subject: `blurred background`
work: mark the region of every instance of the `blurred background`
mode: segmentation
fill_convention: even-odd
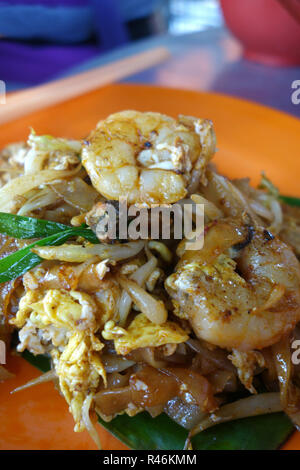
[[[178,35],[191,32],[202,31],[212,27],[218,27],[222,26],[224,21],[223,18],[220,4],[218,0],[170,0],[167,2],[168,6],[168,18],[167,23],[168,31],[172,34]]]
[[[9,0],[11,1],[0,1],[0,78],[6,81],[10,90],[25,85],[35,84],[51,78],[73,66],[91,58],[129,43],[152,36],[165,34],[178,35],[219,27],[224,23],[218,0],[52,0]]]
[[[219,91],[255,100],[297,114],[298,110],[290,107],[289,96],[281,97],[278,92],[279,88],[290,87],[291,81],[300,77],[300,0],[37,0],[0,0],[0,79],[6,82],[7,90],[11,91],[35,85],[78,72],[160,45],[167,47],[171,53],[171,58],[165,64],[131,77],[126,81],[133,81],[188,88]]]

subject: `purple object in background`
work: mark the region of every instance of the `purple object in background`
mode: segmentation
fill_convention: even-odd
[[[0,34],[3,38],[0,42],[0,79],[25,85],[33,85],[52,78],[66,69],[91,58],[102,51],[96,41],[92,42],[93,27],[92,12],[88,2],[83,0],[42,0],[38,1],[30,0],[10,0],[10,2],[0,1]]]
[[[19,85],[33,85],[52,78],[68,69],[97,55],[102,52],[124,44],[129,41],[121,10],[125,5],[118,0],[42,0],[38,1],[30,0],[18,0],[4,1],[0,0],[0,51],[0,79]]]
[[[114,0],[91,0],[91,4],[93,9],[95,28],[100,38],[102,47],[107,50],[116,47],[123,45],[129,41],[128,33],[122,19],[118,6]]]
[[[87,0],[38,0],[40,1],[34,0],[10,0],[6,2],[3,1],[2,3],[9,3],[9,5],[31,5],[42,4],[48,6],[54,7],[59,6],[68,6],[66,7],[75,6],[85,6],[90,2]]]
[[[2,40],[0,43],[0,78],[5,81],[19,82],[25,84],[33,85],[44,81],[50,79],[64,70],[93,57],[101,52],[97,45],[34,45],[18,43]]]

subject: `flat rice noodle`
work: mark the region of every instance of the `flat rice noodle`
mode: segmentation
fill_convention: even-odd
[[[1,259],[16,251],[20,249],[20,245],[19,241],[13,238],[3,234],[0,234],[0,259]],[[23,243],[26,244],[26,242]]]
[[[194,194],[190,196],[192,200],[195,204],[200,204],[204,205],[204,214],[212,220],[222,218],[223,214],[221,210],[214,204],[210,201],[202,196],[198,194]]]
[[[71,219],[78,214],[78,210],[76,209],[72,206],[63,201],[60,201],[58,205],[54,208],[50,208],[43,211],[43,218],[46,220],[66,224],[64,225],[69,225]]]
[[[41,171],[45,161],[48,157],[48,153],[44,152],[37,152],[35,149],[31,148],[27,153],[26,157],[24,161],[24,173],[25,175],[37,173]]]
[[[164,370],[165,373],[172,376],[176,378],[176,380],[185,386],[187,390],[193,397],[196,403],[201,409],[204,412],[211,412],[215,410],[218,406],[217,402],[214,397],[212,388],[208,380],[204,377],[195,371],[183,368],[177,367],[169,368]]]
[[[164,408],[164,412],[173,420],[186,429],[190,430],[196,426],[205,415],[201,410],[199,406],[194,404],[186,403],[179,397],[175,397],[168,401]]]
[[[158,359],[155,356],[155,348],[151,347],[148,347],[144,348],[140,348],[133,350],[126,356],[137,363],[143,363],[147,364],[152,367],[157,369],[165,367],[167,367],[167,361]]]
[[[186,343],[190,348],[198,353],[206,359],[210,361],[216,365],[218,369],[224,369],[228,371],[236,371],[236,369],[228,358],[228,354],[225,350],[219,349],[221,348],[208,349],[203,342],[197,339],[189,339]]]
[[[108,259],[117,261],[129,258],[139,253],[144,247],[144,241],[137,241],[121,244],[115,244],[111,245],[98,243],[100,244],[82,246],[82,245],[65,244],[58,246],[37,246],[32,249],[34,253],[38,254],[41,258],[49,260],[56,260],[68,262],[84,262],[96,256],[103,260]]]
[[[5,185],[0,189],[1,211],[4,212],[9,212],[14,205],[14,201],[17,196],[21,196],[35,188],[43,184],[45,184],[55,180],[59,180],[65,178],[75,175],[80,169],[80,165],[73,170],[68,171],[66,170],[43,170],[35,174],[23,175],[18,177],[11,180]]]
[[[235,221],[229,222],[221,220],[214,221],[205,228],[205,249],[199,250],[186,250],[183,255],[180,252],[182,248],[182,242],[179,246],[179,252],[177,248],[177,253],[181,258],[179,264],[181,266],[187,263],[193,262],[201,264],[213,264],[217,257],[231,247],[244,241],[248,234],[248,228],[238,225]]]
[[[115,355],[102,355],[101,358],[103,364],[107,373],[120,372],[124,371],[125,370],[135,364],[135,362],[124,357]]]
[[[238,383],[236,374],[230,371],[224,370],[217,370],[206,376],[206,377],[211,385],[214,395],[222,392],[226,392],[231,393],[236,392],[238,387]]]
[[[212,414],[207,416],[193,428],[190,434],[190,438],[202,431],[211,427],[217,424],[244,418],[254,416],[278,412],[282,410],[279,393],[262,393],[238,400],[232,403],[227,404],[223,406],[217,411]]]
[[[65,200],[69,204],[75,208],[83,212],[89,211],[95,203],[96,199],[99,197],[99,193],[91,186],[86,183],[80,178],[76,177],[71,180],[64,180],[59,182],[52,185],[51,186],[58,196]]]
[[[57,195],[52,189],[47,186],[46,185],[43,189],[37,190],[36,189],[35,194],[28,198],[26,202],[22,206],[19,210],[17,214],[22,216],[26,216],[31,214],[31,212],[38,209],[39,210],[50,205],[54,204],[60,200]]]
[[[163,405],[180,392],[180,385],[174,376],[168,374],[149,366],[143,366],[140,371],[130,377],[130,385],[132,392],[132,399],[135,404],[144,408],[149,408]]]
[[[128,386],[129,382],[130,373],[128,371],[126,374],[122,374],[118,372],[107,373],[107,389],[115,388],[119,388],[123,387]]]
[[[94,400],[97,411],[102,415],[111,416],[121,412],[126,409],[131,401],[131,389],[128,385],[127,387],[115,388],[102,390],[95,395]]]
[[[104,389],[98,392],[95,396],[95,403],[101,415],[110,416],[125,410],[131,402],[135,407],[149,410],[165,406],[172,399],[180,396],[183,400],[188,392],[192,396],[195,402],[193,404],[199,407],[201,412],[216,409],[217,405],[212,395],[211,387],[206,379],[193,371],[179,368],[161,369],[156,369],[148,365],[142,365],[138,371],[130,376],[128,386],[117,388]]]
[[[283,409],[290,418],[298,430],[300,430],[300,389],[293,383],[292,379],[293,369],[291,359],[290,338],[288,336],[272,346],[272,349],[278,377],[280,392],[280,398]]]
[[[122,411],[127,408],[130,403],[133,403],[136,407],[140,407],[144,409],[156,407],[161,405],[164,406],[166,402],[176,395],[180,392],[180,384],[175,378],[147,365],[143,365],[139,371],[132,375],[129,380],[129,386],[118,388],[106,389],[102,390],[95,395],[95,403],[97,408],[106,416],[113,415]]]
[[[248,200],[246,196],[242,194],[240,190],[229,180],[213,171],[208,171],[207,178],[208,176],[208,182],[207,186],[203,186],[202,191],[201,191],[205,198],[206,198],[218,207],[226,216],[235,217],[239,217],[245,212],[251,216],[252,220],[259,224],[260,221],[253,210],[251,208]]]
[[[146,411],[149,413],[152,418],[154,418],[160,415],[164,410],[164,406],[162,405],[156,405],[158,406],[149,407],[151,408],[146,408]]]

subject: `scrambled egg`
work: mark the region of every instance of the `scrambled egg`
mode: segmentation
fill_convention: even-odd
[[[50,352],[56,373],[59,379],[60,388],[66,400],[70,406],[70,410],[75,420],[75,431],[80,431],[84,429],[84,424],[82,420],[82,407],[86,396],[92,394],[97,390],[101,376],[106,385],[106,373],[101,360],[100,352],[105,345],[94,335],[99,327],[97,320],[97,306],[91,296],[85,293],[77,291],[68,291],[53,289],[43,292],[35,290],[29,290],[20,301],[19,309],[16,316],[10,323],[21,329],[19,333],[20,343],[17,350],[22,351],[27,348],[35,354]]]
[[[221,286],[227,283],[235,283],[236,285],[245,286],[247,282],[235,271],[236,267],[236,263],[232,258],[222,253],[213,264],[204,264],[194,261],[188,263],[172,274],[166,279],[165,284],[166,289],[172,297],[173,292],[179,293],[181,291],[188,293],[196,299],[195,294],[195,289],[199,283],[199,279],[205,278],[217,283],[215,284]],[[174,314],[179,318],[189,320],[189,308],[182,308],[181,303],[178,298],[173,296],[172,301],[174,309]],[[203,288],[198,288],[200,294],[201,296],[201,289],[204,293],[208,291]]]
[[[255,371],[258,367],[263,368],[266,366],[264,357],[262,353],[258,351],[250,351],[244,352],[233,349],[231,355],[228,356],[232,363],[237,369],[239,378],[241,382],[250,393],[256,394],[257,392],[252,383],[254,377]]]
[[[228,282],[233,281],[240,285],[245,285],[246,281],[237,273],[235,272],[236,266],[236,262],[231,258],[225,254],[221,254],[217,259],[214,265],[202,265],[196,264],[196,268],[200,268],[206,276],[211,277],[215,281],[224,282]]]
[[[138,314],[130,324],[127,330],[118,326],[116,326],[114,321],[108,321],[105,325],[102,335],[106,340],[114,340],[115,349],[118,354],[125,355],[131,352],[132,350],[143,347],[158,347],[167,344],[177,344],[187,341],[188,337],[187,333],[178,325],[170,320],[161,325],[154,324],[143,314]]]
[[[106,386],[106,372],[100,358],[99,353],[104,346],[93,334],[87,334],[81,330],[73,333],[69,340],[68,344],[62,354],[56,348],[51,352],[56,372],[59,378],[60,388],[67,402],[70,406],[70,410],[76,423],[74,431],[78,432],[84,430],[85,427],[81,417],[83,403],[87,395],[96,391],[101,376]]]
[[[35,290],[28,290],[26,294],[21,298],[19,309],[15,318],[10,322],[18,328],[22,328],[28,318],[35,327],[41,329],[45,326],[53,325],[60,328],[87,330],[96,330],[96,324],[95,318],[96,310],[96,305],[92,297],[86,293],[75,291],[67,291],[55,289],[49,289],[45,294]]]
[[[100,380],[106,386],[106,372],[101,359],[101,351],[105,346],[96,335],[104,328],[102,334],[105,339],[114,340],[115,348],[118,354],[125,355],[135,349],[143,347],[157,347],[168,344],[176,344],[184,342],[188,339],[187,333],[178,325],[170,320],[161,325],[154,324],[143,314],[138,314],[126,330],[116,325],[106,311],[116,310],[116,304],[111,298],[109,290],[102,289],[93,296],[83,292],[73,290],[53,289],[46,290],[40,289],[28,289],[20,301],[19,308],[15,318],[9,322],[19,329],[20,343],[17,350],[22,351],[27,348],[34,354],[40,354],[49,353],[53,361],[54,368],[59,380],[60,389],[68,404],[75,421],[75,431],[82,431],[85,427],[83,414],[87,398],[91,400],[100,385]],[[129,411],[135,414],[137,410]]]

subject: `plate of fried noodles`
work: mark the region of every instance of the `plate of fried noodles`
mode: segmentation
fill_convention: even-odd
[[[5,360],[0,367],[0,448],[5,449],[217,449],[277,449],[300,425],[300,218],[298,144],[300,121],[267,108],[225,96],[132,85],[113,85],[3,126],[0,134],[0,346]],[[136,215],[160,207],[171,209],[168,231],[153,235],[151,230],[121,233],[120,201],[126,201]],[[186,231],[178,238],[174,212],[175,207],[187,207],[193,229],[197,221],[196,205],[203,208],[202,245],[192,248]],[[285,446],[297,449],[299,439],[296,431]],[[113,220],[116,228],[114,235],[102,227]],[[159,219],[159,227],[166,228],[165,219]]]

